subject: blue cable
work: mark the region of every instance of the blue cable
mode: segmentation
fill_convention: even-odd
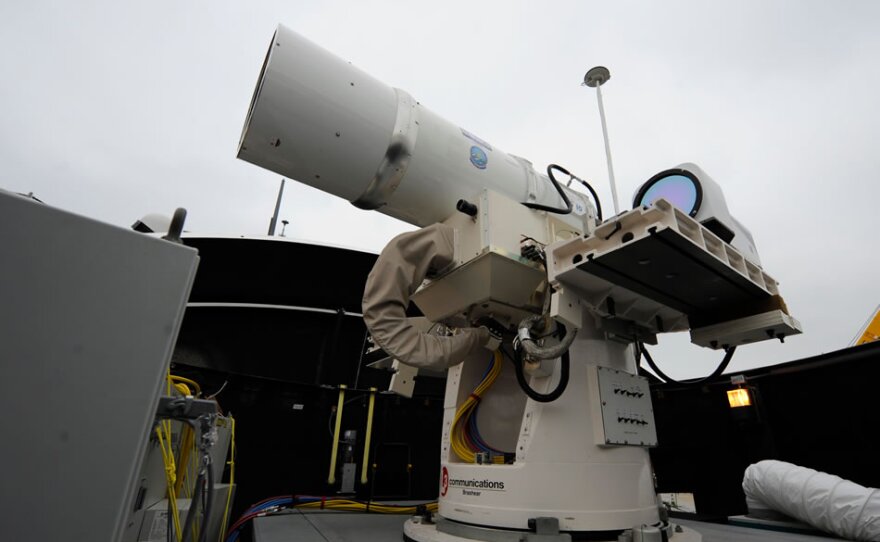
[[[265,502],[258,505],[252,507],[245,511],[244,515],[249,514],[275,506],[279,506],[292,503],[292,498],[280,498]]]
[[[251,507],[244,512],[243,516],[262,511],[277,506],[284,506],[294,503],[294,499],[291,497],[280,497]],[[235,542],[238,538],[240,534],[239,529],[229,533],[225,542]],[[313,502],[321,499],[307,497],[299,499],[302,502]]]
[[[493,447],[486,442],[482,437],[477,426],[477,412],[479,408],[479,405],[475,408],[469,423],[471,430],[471,434],[478,446],[482,447],[484,452],[494,452],[498,454],[503,454],[503,451]]]
[[[285,505],[294,504],[294,499],[291,497],[283,497],[268,501],[252,507],[247,510],[244,514],[245,515],[260,511],[276,506],[283,506]],[[321,500],[321,498],[313,497],[298,497],[296,504],[302,503],[317,502]]]
[[[480,380],[481,384],[488,377],[494,365],[494,354],[492,354],[492,356],[484,374]]]

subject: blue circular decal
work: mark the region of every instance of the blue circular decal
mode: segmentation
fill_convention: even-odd
[[[478,146],[472,146],[470,149],[470,160],[472,164],[476,167],[480,169],[485,169],[487,166],[488,158],[486,152]]]

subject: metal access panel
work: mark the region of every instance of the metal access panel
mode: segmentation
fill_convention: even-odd
[[[145,510],[136,539],[137,542],[165,542],[169,539],[168,526],[168,502],[166,498]],[[212,495],[212,507],[207,523],[207,531],[205,540],[214,542],[219,539],[226,507],[227,499],[231,505],[235,495],[235,485],[223,484],[214,484]],[[180,520],[182,524],[188,515],[191,504],[191,499],[181,498],[176,501]],[[195,517],[200,521],[199,528],[204,528],[203,519],[200,515]]]
[[[602,423],[593,426],[602,430],[597,436],[597,444],[605,445],[657,446],[656,426],[652,406],[649,381],[643,377],[618,370],[595,366],[595,380],[598,385]]]
[[[134,506],[138,478],[161,389],[198,263],[198,253],[190,248],[87,218],[0,190],[0,383],[0,433],[7,436],[0,450],[0,462],[7,466],[0,489],[4,518],[4,537],[13,540],[119,540]]]

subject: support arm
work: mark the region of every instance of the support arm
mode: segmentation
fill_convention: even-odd
[[[404,363],[417,367],[448,367],[458,364],[471,354],[491,346],[492,338],[486,328],[466,328],[457,330],[456,334],[446,337],[422,333],[407,320],[406,312],[411,296],[429,274],[437,274],[449,268],[454,262],[454,228],[441,224],[434,224],[415,231],[402,234],[392,239],[379,256],[367,280],[362,306],[364,320],[375,342],[390,355]]]

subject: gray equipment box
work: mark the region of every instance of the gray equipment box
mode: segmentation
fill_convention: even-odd
[[[0,489],[5,540],[119,540],[134,503],[137,479],[148,441],[162,385],[198,263],[198,253],[191,248],[66,212],[0,189],[0,413],[0,432],[7,437],[0,451],[0,462],[7,466]]]
[[[145,510],[137,538],[137,542],[166,542],[168,538],[168,502],[166,498],[156,503]],[[219,539],[227,498],[234,499],[235,485],[230,489],[229,484],[215,484],[213,490],[211,515],[208,519],[206,540],[214,542]],[[181,523],[183,523],[189,511],[191,499],[177,499],[177,505]]]

